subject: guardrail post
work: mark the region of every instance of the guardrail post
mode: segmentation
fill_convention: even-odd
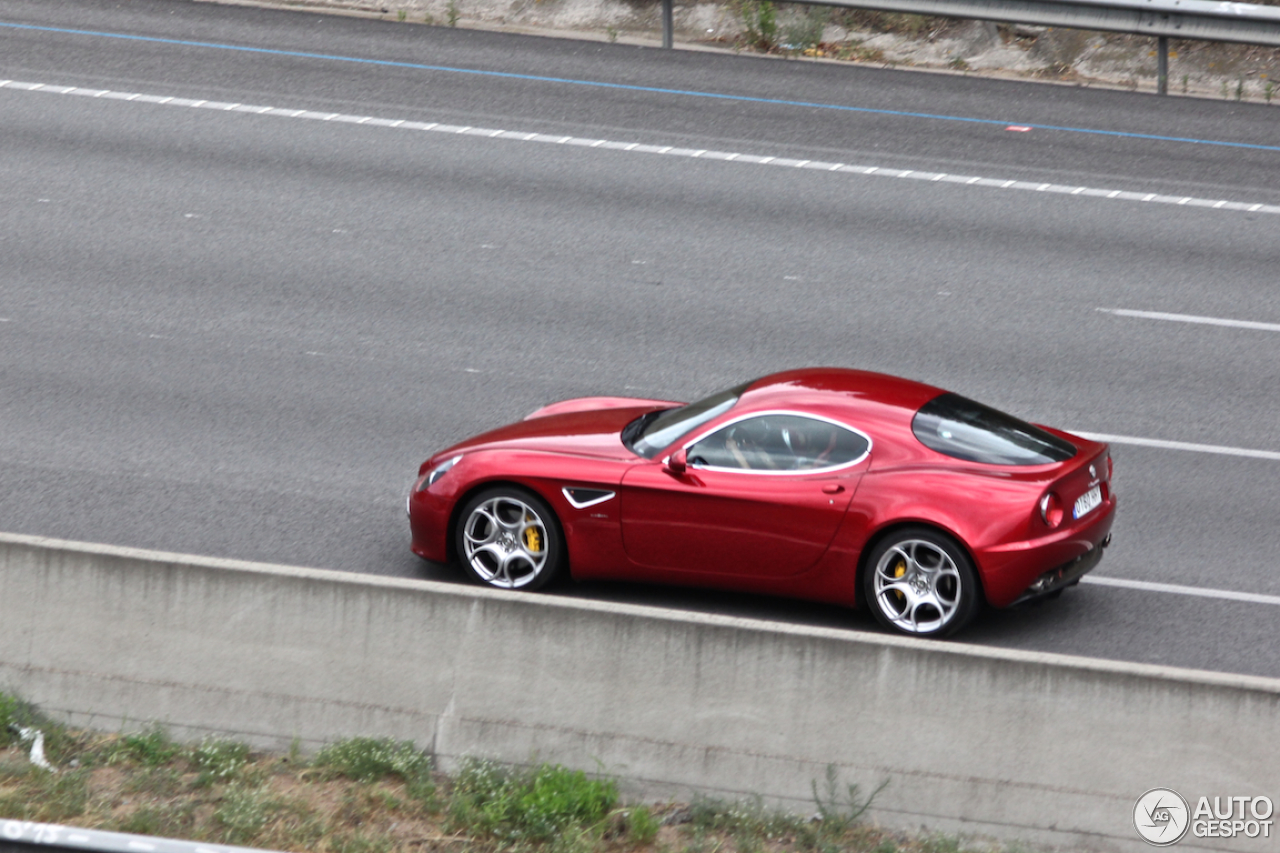
[[[673,49],[673,0],[663,0],[662,5],[663,49]]]
[[[1159,36],[1157,39],[1157,94],[1162,95],[1167,95],[1168,91],[1168,36]]]

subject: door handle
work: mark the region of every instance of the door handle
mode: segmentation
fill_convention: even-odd
[[[825,484],[822,488],[823,493],[830,494],[837,494],[844,491],[844,486],[837,484]]]

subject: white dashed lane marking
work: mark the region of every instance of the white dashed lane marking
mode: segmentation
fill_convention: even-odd
[[[1090,575],[1081,579],[1082,583],[1151,592],[1182,595],[1203,598],[1226,600],[1280,606],[1280,596],[1225,590],[1210,589],[1179,585],[1130,580],[1107,577],[1097,577]]]
[[[1208,317],[1204,316],[1099,307],[1097,311],[1123,317],[1209,325],[1264,331],[1280,332],[1280,324],[1273,323]]]
[[[1074,434],[1090,440],[1115,444],[1139,446],[1160,449],[1205,453],[1280,461],[1280,452],[1263,450],[1146,438],[1104,434],[1075,430],[1067,430]]]
[[[707,159],[862,175],[1048,193],[1252,213],[1280,214],[1280,206],[1221,199],[1204,199],[1181,195],[1167,195],[1013,180],[806,160],[728,152],[688,149],[626,142],[410,121],[203,100],[5,80],[0,80],[0,88],[31,92],[81,96],[150,104],[253,114],[475,136],[498,139],[580,146],[697,159]]]

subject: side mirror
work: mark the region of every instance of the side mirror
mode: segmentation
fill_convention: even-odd
[[[672,453],[664,463],[664,470],[671,474],[678,476],[683,476],[686,472],[688,467],[686,450],[682,448]]]

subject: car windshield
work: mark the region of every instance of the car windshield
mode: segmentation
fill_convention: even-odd
[[[926,404],[917,412],[912,423],[913,432],[922,443],[933,450],[958,459],[997,465],[1037,465],[1068,460],[1077,453],[1074,445],[1037,427],[984,405],[951,393],[945,393]]]
[[[622,433],[622,441],[630,450],[647,459],[652,459],[662,450],[692,430],[732,408],[746,389],[752,383],[748,382],[710,396],[694,403],[672,409],[649,413],[629,423]]]

